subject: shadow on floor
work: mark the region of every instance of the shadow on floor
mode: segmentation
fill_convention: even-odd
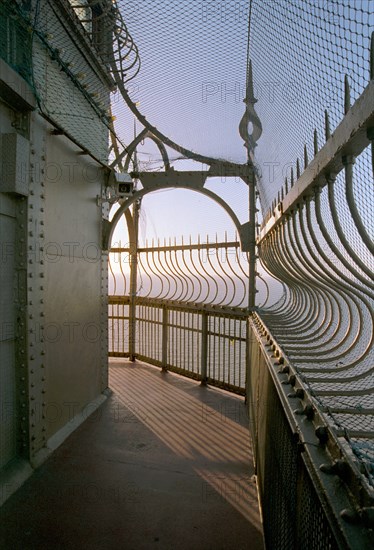
[[[218,550],[263,549],[263,543],[245,408],[242,398],[215,389],[202,387],[198,383],[137,362],[133,364],[119,360],[111,362],[110,385],[113,393],[103,405],[76,430],[52,456],[1,509],[0,548],[5,550],[74,549],[175,550]]]

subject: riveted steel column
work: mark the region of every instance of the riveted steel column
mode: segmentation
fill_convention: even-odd
[[[140,201],[136,201],[134,204],[133,215],[133,234],[130,240],[130,294],[129,317],[129,355],[130,361],[135,361],[136,355],[136,305],[137,283],[138,246],[138,231],[139,219]]]
[[[203,311],[202,316],[201,342],[201,385],[207,385],[207,370],[208,348],[208,313]]]
[[[27,220],[27,201],[25,197],[21,197],[19,201],[17,212],[16,261],[16,273],[17,279],[16,284],[17,288],[16,295],[17,319],[15,333],[19,343],[16,347],[17,405],[16,411],[17,419],[17,454],[23,458],[29,459],[29,425],[28,402],[28,373],[27,350],[27,329],[26,325],[27,309],[27,266],[26,262],[27,254],[26,236]]]
[[[46,335],[44,302],[46,294],[45,281],[45,212],[46,144],[47,124],[33,112],[31,119],[28,214],[27,227],[27,298],[28,302],[27,311],[27,350],[25,354],[28,365],[29,429],[30,460],[36,466],[42,461],[48,452],[46,448],[47,430],[47,420],[46,415],[49,402],[46,397],[46,386],[45,341]]]
[[[103,391],[108,388],[108,363],[109,341],[108,313],[109,275],[108,277],[109,261],[109,252],[102,247],[101,252],[101,320],[100,324],[101,338],[101,390]],[[103,200],[101,208],[102,218],[104,228],[105,221],[109,220],[110,207],[109,203]],[[103,183],[101,193],[101,197],[104,198],[105,186]]]
[[[101,250],[101,310],[100,319],[101,317],[100,326],[101,350],[101,390],[104,391],[108,386],[108,351],[109,347],[108,338],[108,269],[109,255],[108,251]]]

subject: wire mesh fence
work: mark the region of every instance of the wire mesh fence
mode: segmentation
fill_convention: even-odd
[[[26,80],[30,85],[32,82],[32,50],[31,46],[32,38],[32,29],[27,20],[27,13],[14,3],[8,2],[2,2],[0,5],[0,57]]]

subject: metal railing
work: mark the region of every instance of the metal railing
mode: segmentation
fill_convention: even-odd
[[[371,64],[371,81],[351,107],[349,83],[346,77],[344,116],[334,132],[330,131],[328,112],[325,117],[325,144],[319,149],[315,139],[314,158],[310,163],[305,150],[304,170],[296,163],[296,178],[291,174],[265,218],[257,242],[259,258],[265,270],[284,285],[284,293],[281,299],[270,307],[261,308],[251,316],[249,372],[247,390],[267,545],[271,548],[369,548],[374,515],[373,344],[374,315],[373,270],[373,227],[371,209],[373,198],[374,52],[372,39]]]
[[[247,312],[226,308],[218,308],[200,307],[192,303],[182,303],[138,297],[136,304],[135,358],[177,373],[244,395],[245,389],[246,361],[246,328]],[[129,346],[131,323],[129,312],[130,297],[109,296],[109,338],[110,346],[109,355],[115,357],[130,357]]]
[[[150,246],[137,249],[138,290],[135,296],[125,295],[130,286],[131,269],[124,269],[124,265],[131,265],[131,248],[113,248],[110,257],[111,284],[113,293],[109,298],[109,356],[138,358],[149,363],[240,394],[245,393],[247,321],[248,309],[240,306],[249,298],[245,275],[248,270],[247,255],[241,255],[238,241],[229,242],[226,237],[225,242],[177,244]],[[130,314],[132,297],[134,302],[134,316]]]

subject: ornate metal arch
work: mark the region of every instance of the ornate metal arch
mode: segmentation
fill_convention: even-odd
[[[203,187],[209,172],[178,172],[172,169],[159,173],[140,173],[139,177],[143,184],[143,189],[136,191],[133,195],[123,202],[115,214],[111,222],[107,222],[104,233],[103,246],[104,250],[109,250],[114,231],[123,214],[127,212],[130,206],[148,194],[161,189],[184,189],[198,192],[212,199],[224,209],[233,222],[238,232],[242,251],[249,251],[249,233],[248,229],[250,221],[241,224],[237,216],[231,207],[217,194]]]

